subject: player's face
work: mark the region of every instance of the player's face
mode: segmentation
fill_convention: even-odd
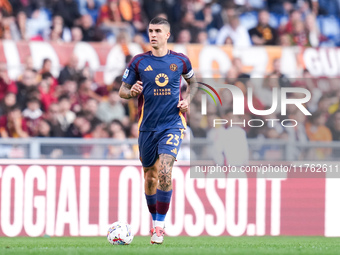
[[[151,46],[155,49],[156,49],[160,48],[166,44],[170,34],[169,28],[165,25],[160,25],[150,24],[149,27],[149,38]]]

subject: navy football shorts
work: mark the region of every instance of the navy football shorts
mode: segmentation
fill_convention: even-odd
[[[154,165],[157,159],[160,154],[168,154],[174,156],[176,159],[184,134],[183,135],[184,129],[167,129],[162,131],[140,131],[138,141],[139,147],[140,157],[143,167],[149,167]]]

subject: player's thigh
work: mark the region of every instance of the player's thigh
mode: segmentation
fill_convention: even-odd
[[[140,132],[139,135],[138,141],[140,157],[140,160],[142,163],[143,168],[147,168],[148,169],[155,165],[156,161],[157,161],[158,155],[157,151],[158,151],[157,147],[157,143],[154,136],[156,132]]]
[[[184,129],[168,129],[162,133],[160,139],[159,137],[158,150],[158,155],[165,154],[173,156],[175,160],[176,158],[178,153],[183,139],[183,135]]]
[[[175,161],[176,160],[175,157],[169,154],[165,154],[165,153],[159,155],[158,166],[157,166],[159,176],[160,175],[165,175],[163,174],[170,175],[171,177],[172,168]]]

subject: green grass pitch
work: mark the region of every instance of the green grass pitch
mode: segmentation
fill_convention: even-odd
[[[203,237],[166,237],[163,245],[149,245],[150,237],[144,237],[136,236],[131,245],[121,246],[113,246],[108,243],[105,237],[38,237],[36,238],[22,237],[9,238],[5,237],[0,237],[0,254],[55,254],[59,255],[73,254],[71,255],[80,254],[145,254],[150,255],[155,254],[160,255],[169,254],[173,254],[177,255],[182,254],[191,254],[195,255],[202,254],[206,254],[210,255],[217,254],[248,254],[252,255],[259,254],[266,254],[270,255],[281,254],[313,254],[317,255],[324,254],[340,254],[340,238],[310,237]]]

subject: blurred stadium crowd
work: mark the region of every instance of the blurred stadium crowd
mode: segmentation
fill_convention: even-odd
[[[151,1],[119,0],[54,0],[50,1],[38,0],[0,0],[0,35],[1,39],[22,40],[37,40],[75,42],[80,41],[100,41],[119,42],[123,39],[143,43],[147,42],[147,25],[149,20],[156,15],[163,15],[171,21],[173,28],[173,34],[171,41],[176,43],[229,44],[239,47],[254,45],[311,46],[333,46],[338,45],[340,1],[295,1],[275,0],[271,1],[253,0],[218,1],[188,0]],[[72,54],[67,65],[61,70],[58,78],[51,75],[51,60],[46,58],[38,71],[33,68],[32,58],[27,57],[22,74],[14,82],[8,78],[6,63],[0,63],[0,137],[72,137],[93,138],[113,138],[119,140],[138,137],[138,125],[137,100],[122,100],[118,94],[121,83],[121,77],[117,77],[111,84],[98,84],[93,77],[93,71],[87,66],[78,70],[78,57]],[[312,91],[313,99],[308,106],[313,116],[307,119],[296,111],[289,112],[289,117],[305,124],[289,130],[276,126],[272,128],[265,127],[257,132],[246,130],[249,138],[293,139],[296,141],[340,141],[340,113],[339,109],[340,95],[336,80],[325,80],[313,79],[307,70],[303,73],[302,81],[290,81],[280,70],[280,59],[275,59],[274,70],[264,79],[254,98],[258,110],[271,106],[271,87],[303,86]],[[242,63],[240,59],[235,58],[226,78],[229,84],[236,84],[246,93],[246,86],[253,86],[249,75],[242,72]],[[105,158],[138,158],[138,146],[111,146],[106,152]],[[230,112],[230,95],[225,94],[225,108],[207,108],[216,109],[208,115],[223,117]],[[209,128],[207,124],[201,123],[192,130],[194,137],[205,137]],[[325,158],[333,152],[328,150],[320,150],[318,158]],[[186,87],[185,83],[181,88],[184,95]],[[190,116],[189,122],[195,120],[195,116]],[[57,153],[51,149],[46,154]]]
[[[35,70],[32,66],[31,57],[27,58],[25,70],[16,81],[11,81],[8,77],[5,63],[0,64],[0,134],[2,138],[11,137],[47,137],[112,138],[118,139],[134,138],[138,137],[137,114],[137,100],[122,100],[118,94],[121,83],[121,77],[117,78],[111,85],[98,85],[93,80],[88,65],[79,71],[76,67],[78,63],[78,57],[72,54],[68,65],[63,68],[57,78],[53,77],[50,71],[52,62],[48,59],[44,59],[41,70]],[[127,150],[120,152],[124,154],[119,156],[125,158],[127,152],[131,155],[132,151]],[[116,151],[111,152],[116,155]]]
[[[261,0],[48,0],[0,0],[0,38],[4,39],[21,40],[70,41],[102,41],[117,42],[120,33],[126,33],[129,40],[139,41],[147,41],[147,24],[154,16],[161,15],[169,19],[173,27],[172,36],[169,42],[186,43],[215,44],[231,44],[237,46],[264,45],[279,45],[286,46],[293,45],[306,46],[339,45],[339,22],[340,0],[273,0],[269,1]]]

